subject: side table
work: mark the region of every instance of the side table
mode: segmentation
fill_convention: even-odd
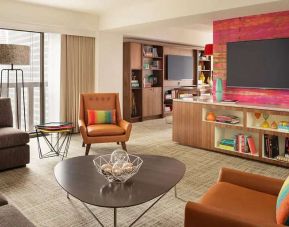
[[[58,156],[62,157],[62,161],[65,157],[67,157],[69,147],[71,139],[72,131],[74,127],[72,123],[70,122],[51,122],[47,123],[38,125],[35,126],[38,146],[39,156],[40,159],[45,158]],[[49,149],[49,151],[45,153],[43,153],[41,148],[40,137],[42,137],[46,143]]]

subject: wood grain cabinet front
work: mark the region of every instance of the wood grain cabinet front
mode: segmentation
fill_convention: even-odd
[[[153,87],[151,88],[144,88],[143,91],[143,117],[155,116],[158,115],[162,114],[162,92],[161,87]]]

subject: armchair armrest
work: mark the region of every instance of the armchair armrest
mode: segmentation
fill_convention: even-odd
[[[215,208],[206,206],[198,203],[189,202],[186,204],[185,213],[185,220],[184,227],[201,227],[199,226],[206,227],[227,227],[231,226],[238,227],[257,227],[258,225],[245,220],[243,218],[223,212],[222,211]]]
[[[222,168],[219,175],[219,182],[225,182],[233,184],[251,189],[273,195],[278,196],[280,190],[284,182],[284,180],[273,178],[255,174],[240,171],[227,168]]]
[[[80,132],[84,140],[85,140],[86,137],[87,139],[87,131],[85,123],[82,119],[79,119],[78,122]]]
[[[125,133],[126,135],[126,137],[128,140],[131,132],[132,126],[132,124],[124,120],[122,120],[119,122],[119,126],[124,129],[126,133]]]

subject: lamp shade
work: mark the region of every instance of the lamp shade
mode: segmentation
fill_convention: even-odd
[[[204,55],[213,55],[213,44],[206,44],[205,47],[204,51]]]
[[[29,65],[30,63],[30,47],[28,46],[23,45],[7,44],[0,44],[0,64],[5,65]]]

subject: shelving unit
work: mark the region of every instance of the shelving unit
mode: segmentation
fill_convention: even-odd
[[[195,84],[197,84],[197,54],[198,50],[203,50],[203,47],[196,47],[178,44],[173,44],[155,41],[131,39],[125,38],[123,46],[123,111],[124,119],[131,122],[141,121],[151,119],[164,117],[172,113],[172,99],[176,97],[166,99],[166,95],[169,93],[174,93],[174,89],[184,86],[192,85],[190,81],[189,85],[186,81],[170,81],[165,78],[166,72],[166,55],[174,55],[189,56],[193,57],[193,73],[192,78]],[[132,85],[132,80],[138,81],[139,87],[133,87]],[[137,115],[133,114],[137,111]]]
[[[198,52],[197,50],[197,65],[198,63],[197,70],[197,80],[199,80],[201,76],[202,72],[204,74],[205,80],[205,84],[209,84],[210,79],[213,75],[213,67],[212,56],[204,56],[204,52],[203,50],[199,50]]]
[[[231,105],[218,103],[214,104],[193,102],[174,101],[174,109],[173,136],[173,140],[182,144],[214,151],[245,158],[256,160],[281,166],[289,167],[289,138],[289,131],[279,130],[281,129],[264,128],[260,126],[264,120],[261,115],[264,113],[269,115],[268,121],[270,125],[274,121],[278,122],[283,121],[289,122],[289,110],[280,110],[277,108],[271,108],[267,106],[261,107],[252,106],[248,105],[244,106],[236,104]],[[240,134],[252,137],[255,144],[256,152],[255,154],[240,152],[236,151],[236,146],[233,151],[231,147],[220,148],[220,142],[222,139],[233,140]],[[236,124],[232,124],[206,120],[207,112],[213,112],[217,115],[234,115],[240,117],[240,123]],[[276,146],[272,141],[271,150],[265,151],[265,142],[264,135],[266,135],[278,137],[278,143],[275,142]],[[260,113],[261,117],[257,120],[254,113]],[[276,157],[273,158],[267,157],[266,153]],[[187,109],[187,113],[182,112],[183,109]],[[287,148],[285,148],[285,143],[287,143]]]

